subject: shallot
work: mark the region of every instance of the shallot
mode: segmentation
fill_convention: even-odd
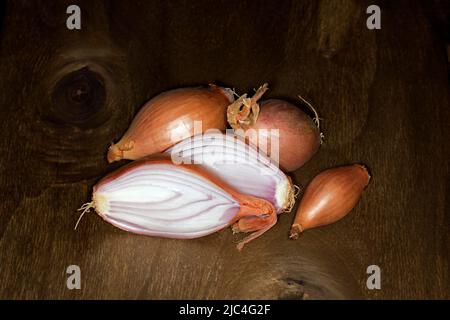
[[[245,130],[253,129],[259,131],[263,135],[267,135],[266,140],[273,141],[273,134],[279,141],[279,146],[277,150],[279,153],[279,160],[281,168],[288,172],[295,171],[308,161],[318,150],[321,144],[323,135],[320,131],[320,127],[319,118],[316,111],[310,104],[300,97],[311,109],[316,116],[313,120],[309,116],[294,105],[286,101],[277,99],[271,99],[258,103],[258,101],[267,89],[267,84],[263,84],[256,92],[252,98],[247,98],[247,95],[243,95],[229,106],[227,112],[227,118],[231,127],[236,130]],[[271,146],[267,148],[269,157],[270,155]],[[278,132],[274,130],[278,128]]]
[[[234,99],[230,89],[211,85],[207,88],[185,88],[167,91],[155,97],[145,104],[133,120],[128,130],[117,143],[110,146],[107,157],[109,163],[123,159],[135,160],[165,150],[179,141],[198,133],[214,128],[225,131],[226,125],[226,108]]]
[[[169,238],[188,239],[202,237],[232,225],[233,232],[253,232],[239,243],[237,247],[240,251],[245,244],[261,235],[277,223],[276,211],[272,204],[266,200],[238,192],[224,183],[220,180],[197,165],[175,165],[169,157],[152,156],[135,161],[106,176],[93,187],[92,202],[86,204],[81,208],[83,212],[77,223],[77,225],[84,213],[94,208],[99,216],[113,225],[123,230],[139,234]]]
[[[317,175],[306,188],[291,229],[290,234],[290,239],[297,239],[300,233],[308,229],[329,224],[337,221],[347,215],[354,207],[358,202],[363,192],[370,180],[369,172],[365,166],[358,164],[354,164],[326,170]]]
[[[290,211],[295,203],[295,196],[298,190],[296,186],[292,184],[291,179],[283,173],[273,161],[262,153],[257,151],[254,146],[246,144],[241,137],[231,134],[216,133],[207,133],[188,138],[180,142],[166,151],[172,158],[175,163],[194,164],[201,164],[201,166],[218,177],[239,192],[265,199],[274,205],[278,213]]]

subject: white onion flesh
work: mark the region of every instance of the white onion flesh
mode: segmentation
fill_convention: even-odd
[[[140,166],[136,166],[114,178],[99,183],[94,190],[94,206],[99,215],[108,222],[124,230],[145,235],[184,239],[196,238],[207,235],[227,227],[240,210],[239,202],[218,186],[205,178],[181,167],[169,164],[157,163],[145,163]]]
[[[294,196],[290,179],[265,155],[257,151],[254,147],[247,144],[239,138],[228,134],[216,133],[208,133],[183,140],[166,151],[167,154],[171,155],[173,161],[185,163],[199,164],[203,167],[239,192],[267,200],[274,205],[278,213],[285,211],[290,209]]]

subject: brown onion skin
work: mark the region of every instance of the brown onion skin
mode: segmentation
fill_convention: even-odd
[[[158,95],[146,103],[133,120],[127,131],[120,140],[109,148],[107,158],[109,163],[123,159],[135,160],[165,150],[176,143],[194,134],[194,121],[202,121],[202,132],[211,129],[225,130],[227,125],[226,116],[226,109],[233,99],[231,94],[225,89],[211,84],[208,88],[184,88],[167,91]]]
[[[370,174],[365,166],[357,164],[345,166],[325,170],[316,176],[307,187],[302,198],[293,223],[290,234],[290,238],[297,239],[300,233],[308,229],[325,225],[330,224],[339,220],[348,214],[358,202],[363,192],[370,180]]]
[[[271,99],[260,102],[260,112],[256,121],[251,127],[253,129],[279,129],[279,158],[280,166],[284,171],[291,172],[296,170],[308,162],[318,150],[321,144],[321,138],[319,129],[310,117],[294,105],[286,101],[277,99]],[[266,140],[270,142],[270,133]],[[270,151],[270,144],[267,149]]]

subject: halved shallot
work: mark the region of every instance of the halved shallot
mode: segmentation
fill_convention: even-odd
[[[243,194],[238,192],[198,166],[194,165],[175,165],[169,157],[152,157],[135,161],[106,176],[94,186],[93,191],[92,201],[82,207],[83,214],[92,208],[106,221],[123,230],[139,234],[169,238],[188,239],[202,237],[232,225],[234,232],[253,232],[239,243],[237,247],[240,251],[245,244],[261,235],[277,223],[276,211],[272,204],[266,200]]]
[[[273,161],[261,152],[259,152],[251,145],[244,143],[243,138],[233,134],[211,133],[207,133],[188,138],[180,142],[166,151],[172,158],[175,163],[194,164],[200,164],[210,172],[217,176],[223,181],[239,192],[265,199],[273,204],[277,211],[279,213],[291,210],[295,203],[295,195],[299,188],[292,184],[291,179],[283,173]]]

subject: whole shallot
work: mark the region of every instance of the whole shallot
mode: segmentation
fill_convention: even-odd
[[[297,239],[300,233],[308,229],[333,223],[339,220],[348,214],[358,202],[363,192],[370,180],[369,172],[365,166],[358,164],[355,164],[326,170],[317,175],[306,188],[295,217],[290,233],[290,239]]]
[[[110,146],[107,157],[109,163],[123,159],[135,160],[155,153],[162,152],[179,141],[198,133],[214,128],[223,131],[226,127],[226,108],[234,100],[231,90],[212,85],[207,88],[186,88],[171,90],[160,94],[146,103],[133,120],[128,130],[117,143]]]
[[[227,118],[230,126],[236,130],[254,130],[258,131],[259,135],[267,135],[266,140],[270,142],[275,138],[279,140],[279,162],[282,169],[288,172],[295,171],[308,161],[318,150],[322,142],[323,135],[320,131],[320,127],[319,118],[316,111],[310,104],[300,97],[315,114],[315,118],[311,119],[308,115],[294,105],[286,101],[278,99],[271,99],[258,103],[258,101],[267,90],[267,84],[263,84],[256,92],[252,98],[247,98],[247,95],[243,95],[229,106],[227,112]],[[268,156],[271,156],[270,151],[272,147],[268,146]]]

